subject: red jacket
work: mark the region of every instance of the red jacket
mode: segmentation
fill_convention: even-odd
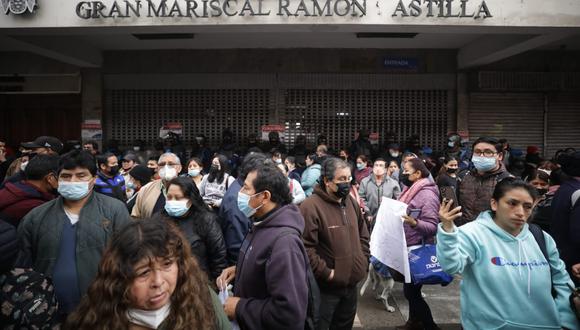
[[[13,183],[7,182],[4,187],[0,191],[0,217],[15,226],[19,224],[21,219],[32,209],[42,204],[55,198],[54,195],[39,191],[36,187],[24,181]]]

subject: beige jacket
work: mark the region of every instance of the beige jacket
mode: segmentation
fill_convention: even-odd
[[[142,187],[139,191],[136,201],[135,205],[132,210],[131,216],[135,218],[148,218],[152,216],[153,209],[158,199],[162,192],[163,187],[162,180],[158,179],[151,182]]]

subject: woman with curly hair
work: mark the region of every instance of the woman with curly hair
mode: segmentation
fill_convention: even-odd
[[[227,329],[231,326],[216,295],[208,286],[206,276],[192,256],[187,241],[175,226],[161,219],[147,219],[131,223],[116,236],[108,247],[101,261],[97,276],[80,305],[68,318],[63,329]]]

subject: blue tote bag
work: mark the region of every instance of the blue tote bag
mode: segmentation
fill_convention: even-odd
[[[445,286],[452,282],[453,278],[452,276],[444,272],[438,261],[436,253],[436,245],[432,244],[422,244],[420,247],[409,250],[408,254],[411,277],[413,283],[417,285],[432,284],[439,284]]]

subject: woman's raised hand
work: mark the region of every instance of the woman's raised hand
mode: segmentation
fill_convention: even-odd
[[[439,217],[442,224],[443,229],[447,232],[452,232],[454,228],[454,221],[458,218],[462,216],[461,210],[461,206],[456,207],[451,210],[452,203],[453,205],[453,200],[444,199],[440,207],[439,212]]]

